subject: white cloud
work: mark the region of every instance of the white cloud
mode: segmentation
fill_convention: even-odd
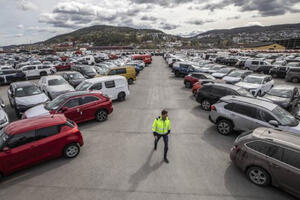
[[[15,37],[23,37],[25,35],[21,33],[18,34],[16,34]]]
[[[263,24],[257,21],[252,21],[254,22],[249,22],[244,26],[265,26]]]
[[[24,25],[22,24],[20,24],[18,25],[17,26],[18,29],[23,29],[24,27]]]
[[[17,0],[17,8],[18,8],[24,11],[32,10],[36,10],[38,8],[37,5],[28,0]]]

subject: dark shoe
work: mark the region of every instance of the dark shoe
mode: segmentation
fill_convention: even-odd
[[[164,160],[168,165],[169,161],[167,158],[164,158]]]

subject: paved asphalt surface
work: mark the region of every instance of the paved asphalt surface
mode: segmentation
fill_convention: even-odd
[[[187,200],[211,200],[215,199],[221,200],[256,199],[270,200],[293,199],[290,195],[273,187],[261,188],[250,183],[242,172],[233,166],[229,158],[229,151],[236,136],[222,136],[217,133],[215,126],[209,122],[207,112],[201,110],[199,105],[192,96],[190,90],[184,88],[182,78],[175,78],[161,57],[154,57],[153,63],[140,74],[136,83],[130,87],[131,94],[124,103],[114,102],[114,112],[105,123],[90,122],[79,125],[85,142],[78,157],[71,160],[61,158],[44,163],[16,173],[5,178],[0,184],[0,199],[19,200],[29,199],[34,200],[48,199],[77,200],[117,199],[140,200],[166,199]],[[163,163],[163,139],[159,143],[157,151],[153,151],[153,137],[151,130],[153,119],[158,116],[163,108],[168,109],[172,127],[172,132],[169,139],[169,164]],[[1,87],[0,94],[7,101],[6,93],[7,87]],[[13,112],[9,111],[12,119]]]

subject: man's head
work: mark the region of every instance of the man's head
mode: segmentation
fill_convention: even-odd
[[[168,112],[166,110],[162,110],[161,115],[162,119],[165,120],[166,120],[167,116],[168,116]]]

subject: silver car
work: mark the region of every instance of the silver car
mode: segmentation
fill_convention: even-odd
[[[45,76],[41,78],[38,84],[38,85],[43,92],[48,95],[49,98],[52,99],[56,98],[58,96],[67,92],[75,91],[73,87],[62,77],[57,75],[54,75],[50,76]]]
[[[4,111],[5,106],[4,102],[2,98],[0,98],[0,129],[4,128],[7,124],[8,126],[9,120],[7,113]]]
[[[227,96],[220,99],[220,101],[212,106],[209,118],[211,122],[217,125],[217,129],[219,133],[223,135],[227,135],[234,131],[247,131],[255,129],[259,127],[264,127],[291,132],[293,133],[300,134],[300,128],[299,121],[293,116],[288,112],[279,106],[271,102],[266,101],[253,98],[246,97],[240,96]]]

